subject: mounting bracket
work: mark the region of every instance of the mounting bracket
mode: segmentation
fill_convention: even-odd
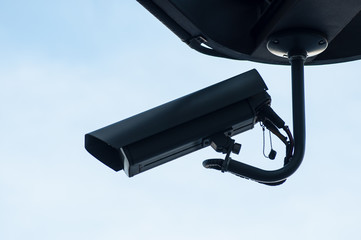
[[[292,90],[293,123],[294,147],[294,152],[289,162],[283,167],[277,170],[264,170],[236,161],[230,161],[228,171],[240,176],[254,180],[258,182],[274,185],[281,184],[291,175],[296,171],[301,164],[304,157],[306,137],[305,124],[305,108],[304,85],[304,64],[307,58],[318,55],[326,49],[328,44],[327,39],[321,34],[314,31],[302,30],[292,30],[290,31],[285,31],[274,34],[270,37],[267,46],[268,50],[273,54],[280,57],[288,58],[291,66]]]

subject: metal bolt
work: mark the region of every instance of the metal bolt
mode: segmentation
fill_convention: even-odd
[[[327,42],[323,39],[319,41],[319,45],[323,45]]]
[[[206,147],[210,145],[211,144],[210,139],[205,139],[203,142],[203,146]]]

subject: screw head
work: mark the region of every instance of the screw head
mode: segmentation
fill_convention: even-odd
[[[211,145],[211,143],[210,139],[207,139],[203,140],[203,146],[206,147],[210,145]]]

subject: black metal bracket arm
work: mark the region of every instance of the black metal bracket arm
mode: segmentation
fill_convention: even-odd
[[[281,168],[277,170],[265,170],[248,165],[231,159],[228,164],[226,171],[230,172],[242,177],[262,183],[270,185],[277,185],[281,184],[298,169],[304,159],[306,139],[305,114],[304,78],[304,65],[307,58],[315,56],[325,50],[327,46],[327,39],[320,34],[313,31],[298,30],[296,31],[288,31],[275,34],[270,38],[267,46],[270,52],[281,57],[288,58],[291,66],[292,91],[293,124],[294,146],[294,151],[288,162]]]
[[[258,168],[233,160],[229,161],[228,167],[227,171],[246,178],[252,180],[262,183],[277,185],[282,183],[298,169],[302,162],[304,157],[305,149],[306,132],[305,129],[305,109],[304,86],[304,63],[307,58],[303,55],[295,55],[289,57],[292,71],[292,97],[293,119],[294,150],[294,152],[287,164],[280,169],[271,171]]]

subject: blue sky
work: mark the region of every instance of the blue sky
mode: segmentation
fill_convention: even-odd
[[[254,68],[258,70],[268,86],[274,108],[291,126],[290,68],[208,57],[193,51],[135,1],[13,1],[3,0],[0,9],[0,205],[0,239],[172,239],[266,239],[359,239],[361,223],[361,200],[360,126],[360,61],[341,64],[306,68],[307,148],[303,165],[283,186],[269,187],[203,168],[202,160],[220,156],[211,149],[204,149],[129,179],[123,172],[116,173],[99,162],[84,150],[84,134],[189,93]],[[241,152],[235,159],[267,168],[278,167],[262,157],[262,131],[258,125],[253,130],[237,136],[236,140],[244,145]],[[280,156],[284,149],[275,143]]]

